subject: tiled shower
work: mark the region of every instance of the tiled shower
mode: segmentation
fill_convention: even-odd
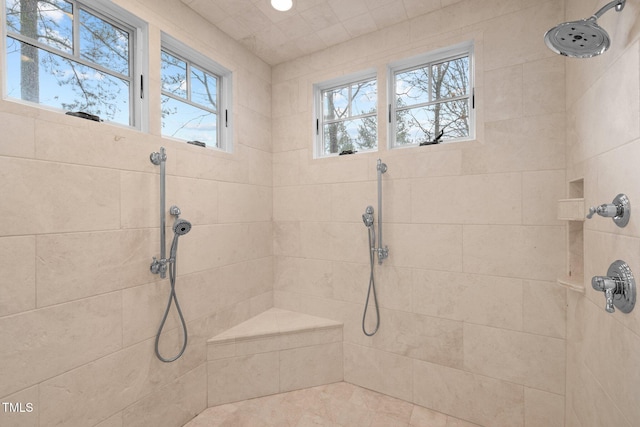
[[[0,401],[32,405],[33,411],[0,412],[0,426],[181,426],[208,407],[206,340],[273,307],[343,322],[343,378],[347,382],[486,427],[632,427],[640,424],[640,368],[640,313],[605,313],[603,293],[591,290],[590,277],[605,274],[610,263],[622,258],[640,272],[640,222],[632,215],[628,227],[618,228],[609,220],[568,221],[558,219],[558,199],[583,198],[586,207],[609,202],[620,192],[640,202],[640,63],[639,2],[628,0],[623,13],[608,13],[599,21],[612,37],[611,49],[599,57],[581,60],[558,57],[543,44],[543,32],[561,22],[590,15],[603,4],[594,0],[542,1],[440,0],[436,11],[298,59],[270,67],[177,0],[114,2],[150,23],[149,132],[82,120],[7,100],[0,101],[0,215]],[[385,119],[380,120],[378,152],[313,159],[313,84],[370,68],[377,69],[379,86],[384,88],[389,62],[474,39],[476,74],[476,141],[388,150]],[[230,154],[161,138],[159,114],[159,47],[161,30],[228,67],[234,75],[234,150]],[[168,282],[148,272],[158,246],[158,172],[148,156],[162,145],[167,149],[167,204],[178,204],[194,227],[180,242],[177,289],[190,333],[186,354],[172,364],[161,363],[153,353],[154,338],[168,295]],[[375,270],[382,326],[373,338],[362,335],[361,319],[368,277],[367,234],[360,215],[376,198],[376,162],[379,157],[389,166],[384,178],[385,241],[390,257]],[[567,289],[556,282],[568,274],[583,276],[583,289]],[[170,317],[165,330],[167,343],[179,335],[177,317]]]

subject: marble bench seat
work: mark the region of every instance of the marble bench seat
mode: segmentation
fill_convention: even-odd
[[[281,309],[272,308],[208,340],[207,347],[208,405],[212,406],[304,388],[336,382],[343,380],[343,344],[342,323],[327,319]]]

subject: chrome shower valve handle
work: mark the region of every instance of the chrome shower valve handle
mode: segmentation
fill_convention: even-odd
[[[591,219],[595,214],[597,214],[603,217],[609,217],[613,219],[614,223],[620,227],[624,227],[628,224],[630,216],[630,202],[628,198],[625,194],[618,194],[610,204],[602,204],[596,207],[590,207],[589,212],[586,216],[587,219]]]
[[[632,311],[635,305],[636,295],[636,286],[634,277],[628,264],[621,260],[616,260],[609,268],[606,276],[594,276],[592,279],[592,286],[595,290],[604,292],[606,301],[605,306],[605,310],[609,313],[614,313],[616,307],[624,313],[628,313]]]

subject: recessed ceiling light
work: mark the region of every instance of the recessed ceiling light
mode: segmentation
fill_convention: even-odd
[[[293,0],[271,0],[271,4],[273,8],[279,11],[287,11],[291,9],[293,4]]]

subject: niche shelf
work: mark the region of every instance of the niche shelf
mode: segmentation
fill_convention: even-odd
[[[567,270],[566,275],[557,279],[557,283],[561,286],[573,291],[583,293],[585,292],[584,277],[584,250],[583,246],[584,238],[585,205],[584,200],[584,180],[581,178],[569,182],[569,198],[558,200],[557,215],[558,219],[568,221],[566,246],[567,248]]]

